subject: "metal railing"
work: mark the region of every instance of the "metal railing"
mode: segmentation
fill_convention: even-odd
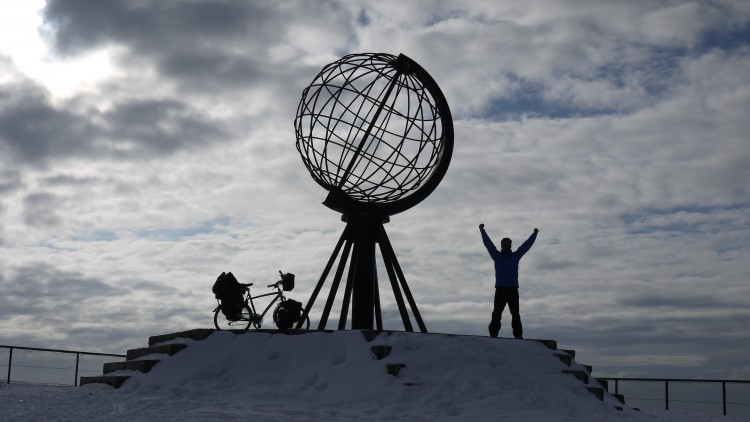
[[[12,382],[78,386],[79,376],[96,375],[101,375],[103,364],[114,360],[113,358],[125,359],[126,355],[39,348],[0,345],[0,371],[6,375],[5,380],[7,384]]]
[[[742,380],[667,379],[647,378],[620,378],[596,377],[607,382],[607,389],[611,393],[624,395],[626,405],[633,408],[659,410],[676,410],[698,412],[712,414],[746,416],[750,415],[750,381]]]

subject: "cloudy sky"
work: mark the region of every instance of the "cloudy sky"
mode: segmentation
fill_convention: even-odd
[[[301,93],[324,65],[352,52],[404,53],[426,68],[444,91],[455,119],[455,149],[450,168],[438,189],[420,205],[393,217],[386,227],[429,331],[486,335],[493,291],[493,267],[476,228],[482,222],[496,241],[507,235],[517,246],[538,226],[541,234],[521,264],[521,309],[527,338],[553,338],[602,376],[693,377],[750,379],[750,279],[750,3],[743,1],[475,1],[160,1],[10,0],[0,5],[0,344],[121,353],[146,344],[147,336],[212,325],[212,283],[221,271],[233,271],[241,281],[264,285],[276,280],[279,269],[297,274],[297,287],[289,296],[306,302],[344,227],[339,214],[320,204],[327,193],[310,178],[295,147],[293,123]],[[402,329],[391,291],[382,290],[386,328]]]

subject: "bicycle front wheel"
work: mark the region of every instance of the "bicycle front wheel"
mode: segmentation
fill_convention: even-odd
[[[250,328],[252,320],[252,314],[248,305],[244,305],[238,320],[229,320],[223,313],[220,305],[215,312],[214,319],[214,324],[217,330],[247,330]]]
[[[306,315],[303,323],[300,328],[305,330],[309,329],[310,323],[310,321],[309,316]]]

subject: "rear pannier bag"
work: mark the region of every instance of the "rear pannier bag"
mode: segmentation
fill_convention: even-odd
[[[231,272],[228,273],[222,272],[218,277],[213,286],[212,291],[217,299],[221,299],[232,296],[242,296],[244,292],[244,288],[240,284]]]
[[[228,319],[233,321],[241,319],[242,315],[242,310],[243,302],[241,296],[239,299],[230,297],[221,300],[221,306],[222,312]]]
[[[237,319],[240,315],[243,303],[243,295],[245,290],[232,273],[228,273],[222,272],[218,277],[212,288],[215,298],[221,300],[222,312],[228,319]]]

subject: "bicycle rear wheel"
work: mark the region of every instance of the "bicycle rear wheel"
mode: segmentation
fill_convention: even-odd
[[[252,314],[248,305],[243,305],[239,320],[230,320],[223,314],[221,305],[218,307],[214,315],[214,324],[217,330],[248,330],[251,326],[252,318]]]

